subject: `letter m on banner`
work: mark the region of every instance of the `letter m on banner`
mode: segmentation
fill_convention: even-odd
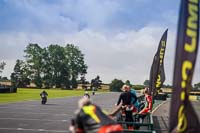
[[[199,9],[200,5],[199,0],[181,0],[181,4],[179,17],[178,32],[176,46],[176,53],[174,67],[173,86],[173,90],[171,102],[170,115],[170,125],[169,132],[175,132],[182,133],[180,132],[189,133],[195,133],[200,132],[200,124],[198,118],[194,109],[190,101],[189,100],[189,93],[192,87],[191,83],[192,81],[195,66],[198,49],[199,37]]]

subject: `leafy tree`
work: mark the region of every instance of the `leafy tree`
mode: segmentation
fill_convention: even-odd
[[[194,88],[195,90],[200,89],[200,82],[195,84],[194,83]]]
[[[16,87],[24,87],[29,84],[30,84],[30,79],[28,77],[29,74],[27,70],[27,65],[21,60],[17,60],[15,65],[14,67],[14,71],[11,75],[11,80],[12,84]]]
[[[150,82],[149,80],[145,80],[143,84],[146,86],[149,86]]]
[[[6,77],[1,77],[1,79],[0,77],[1,81],[8,81],[8,78]]]
[[[38,44],[34,44],[30,43],[26,48],[24,51],[25,55],[25,62],[21,61],[18,61],[15,68],[14,72],[11,77],[12,77],[13,81],[17,81],[18,85],[21,85],[21,74],[25,75],[25,77],[27,77],[33,82],[37,85],[36,86],[40,88],[44,86],[47,88],[55,86],[61,88],[59,87],[66,88],[73,88],[77,87],[77,78],[81,75],[85,75],[87,72],[87,66],[84,61],[84,56],[81,52],[78,47],[77,47],[72,44],[68,44],[64,47],[58,45],[52,44],[46,48],[41,48]],[[23,73],[19,73],[22,72],[23,70]]]
[[[145,86],[143,85],[132,85],[132,89],[133,88],[136,90],[140,90],[145,88]]]
[[[82,85],[82,87],[86,92],[87,89],[87,85],[86,87],[87,82],[85,76],[86,75],[81,75],[80,80],[78,80],[78,83]]]
[[[43,56],[43,68],[44,66],[43,73],[43,83],[45,88],[49,88],[53,86],[52,80],[53,82],[52,75],[53,75],[52,70],[51,63],[51,59],[49,55],[48,48],[44,48],[43,51],[42,58]]]
[[[86,84],[86,80],[85,75],[81,75],[80,80],[81,85],[82,84]]]
[[[131,86],[132,86],[129,80],[126,80],[125,84]]]
[[[161,86],[164,88],[172,88],[172,85],[166,84],[168,85],[164,84]]]
[[[29,70],[31,70],[31,75],[32,73],[31,77],[34,82],[35,83],[37,87],[41,88],[42,86],[42,77],[41,77],[43,70],[44,66],[42,65],[44,64],[43,55],[44,50],[37,44],[32,44],[30,43],[26,48],[24,51],[26,55],[25,55],[27,63],[29,64],[28,67],[29,65]]]
[[[119,91],[117,92],[121,91],[122,86],[124,85],[123,81],[118,79],[114,79],[111,83],[109,87],[110,87],[110,91]]]
[[[48,56],[49,60],[47,60],[47,64],[49,64],[46,68],[45,66],[45,70],[49,70],[47,71],[46,72],[46,76],[48,76],[50,81],[51,81],[52,85],[55,85],[57,87],[61,87],[62,82],[61,81],[61,77],[62,73],[61,72],[63,68],[64,70],[64,67],[68,67],[64,65],[65,60],[64,49],[64,48],[58,45],[51,45],[47,48]]]
[[[0,74],[4,68],[6,64],[5,62],[1,62],[0,65]]]
[[[67,44],[65,47],[66,59],[67,57],[68,62],[70,75],[71,83],[72,88],[76,88],[77,86],[77,82],[78,76],[83,75],[87,73],[87,66],[84,61],[84,56],[81,52],[78,47],[73,45],[74,44]]]

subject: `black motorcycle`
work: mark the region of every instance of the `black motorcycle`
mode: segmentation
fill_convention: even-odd
[[[41,104],[46,104],[47,100],[47,98],[48,97],[44,96],[40,98],[42,98]]]
[[[48,95],[46,91],[42,91],[44,92],[40,93],[41,99],[41,101],[42,99],[41,104],[46,104],[47,100],[47,97]]]

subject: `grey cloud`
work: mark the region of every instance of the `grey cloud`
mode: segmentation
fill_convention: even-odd
[[[9,67],[13,66],[13,60],[16,60],[16,53],[20,51],[30,42],[37,43],[44,47],[50,44],[63,44],[72,43],[78,46],[85,55],[86,62],[89,67],[88,69],[87,80],[94,78],[97,74],[100,75],[103,81],[109,83],[112,79],[117,78],[125,80],[129,79],[132,82],[136,84],[143,84],[144,80],[149,78],[150,68],[161,37],[165,29],[161,27],[145,27],[138,31],[133,31],[115,34],[108,36],[103,33],[87,29],[79,32],[78,33],[68,34],[57,33],[47,34],[14,33],[5,35],[0,34],[0,39],[4,38],[4,42],[10,47],[3,47],[0,52],[5,51],[9,48],[13,52],[9,53],[10,58],[6,59],[10,62]],[[172,79],[174,58],[175,46],[175,39],[176,33],[173,29],[169,29],[169,34],[167,42],[167,47],[165,57],[166,83],[171,85]],[[200,59],[198,57],[197,65],[195,73],[199,73],[199,65]],[[199,74],[195,74],[194,82],[197,82],[199,78]],[[10,74],[7,69],[2,75],[10,75],[12,69],[10,69]],[[4,53],[3,56],[8,56],[8,53]],[[3,46],[3,44],[1,41],[0,45]]]

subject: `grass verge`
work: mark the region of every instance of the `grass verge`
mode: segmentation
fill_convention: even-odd
[[[17,91],[17,93],[0,93],[0,103],[7,103],[23,101],[32,100],[39,100],[40,98],[39,94],[43,91],[43,89],[32,89],[18,88]],[[84,94],[84,90],[64,90],[52,89],[49,89],[45,90],[48,94],[48,99],[54,98],[58,98],[72,96],[80,96]]]

